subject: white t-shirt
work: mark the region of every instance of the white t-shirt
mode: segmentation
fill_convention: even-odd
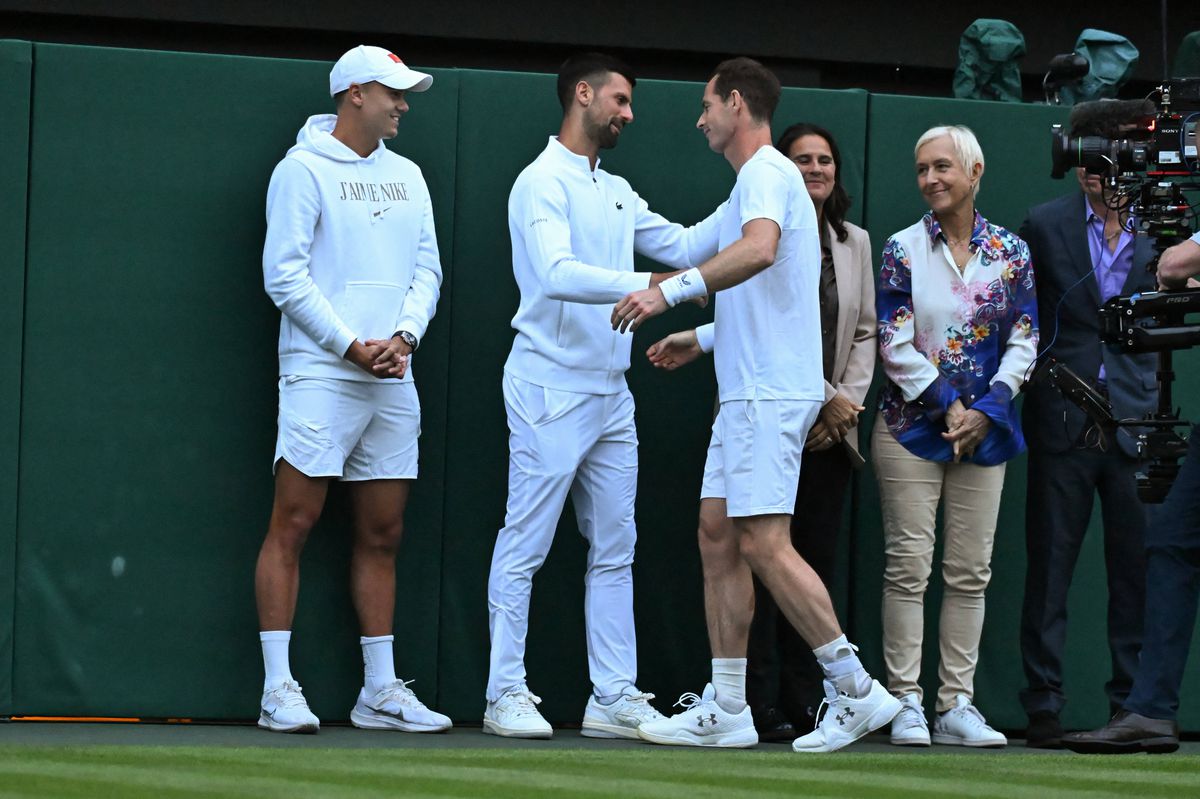
[[[743,165],[723,214],[719,245],[722,250],[742,238],[742,226],[754,219],[770,219],[780,226],[781,235],[774,263],[743,283],[721,291],[716,300],[714,353],[720,400],[825,400],[818,298],[821,256],[816,214],[799,169],[773,147],[764,145]]]

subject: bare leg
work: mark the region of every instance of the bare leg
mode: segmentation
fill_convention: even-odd
[[[766,587],[788,620],[813,649],[838,638],[842,634],[828,591],[819,577],[792,547],[790,536],[790,514],[772,514],[760,516],[742,517],[729,520],[736,533],[741,556]]]
[[[737,533],[731,521],[726,515],[726,503],[724,499],[706,498],[701,501],[698,534],[704,580],[705,611],[711,650],[714,658],[744,658],[754,609],[754,591],[750,569],[739,551]]]
[[[355,533],[351,563],[351,593],[363,636],[372,637],[392,634],[395,601],[396,555],[403,531],[403,516],[412,480],[372,480],[352,483],[352,499],[355,517]]]
[[[269,527],[257,561],[255,577],[255,589],[261,631],[291,630],[298,594],[300,556],[309,533],[319,517],[327,494],[329,478],[311,478],[301,473],[282,459],[277,466],[274,501]]]

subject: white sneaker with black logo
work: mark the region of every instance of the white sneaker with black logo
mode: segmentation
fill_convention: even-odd
[[[624,695],[609,705],[602,705],[593,694],[588,700],[581,728],[581,735],[585,737],[602,738],[622,738],[639,739],[638,728],[641,724],[665,719],[666,718],[649,703],[656,696],[651,693],[635,693]]]
[[[638,734],[641,739],[657,744],[729,748],[746,748],[754,746],[759,742],[749,707],[745,706],[739,714],[726,713],[717,703],[715,688],[709,683],[700,696],[690,692],[682,695],[675,705],[684,708],[682,712],[668,718],[645,722],[638,727]]]
[[[482,728],[483,733],[506,737],[540,739],[551,739],[554,730],[535,707],[543,701],[523,686],[505,692],[496,702],[487,702]]]
[[[939,715],[934,724],[932,742],[937,744],[992,748],[1005,747],[1008,739],[1001,733],[990,727],[981,713],[966,696],[960,694],[955,697],[955,706]]]
[[[863,697],[853,698],[843,693],[839,693],[831,681],[825,680],[826,697],[818,711],[818,721],[814,731],[795,740],[792,746],[794,752],[832,752],[840,749],[890,722],[901,709],[901,702],[889,694],[878,681],[872,680],[871,690]]]
[[[271,731],[289,733],[316,733],[319,729],[319,720],[311,711],[303,695],[301,686],[295,680],[289,679],[264,691],[261,701],[258,726]]]
[[[427,708],[406,685],[413,681],[396,680],[382,688],[372,696],[368,696],[365,687],[360,690],[357,701],[351,712],[351,722],[357,728],[395,730],[410,732],[441,732],[449,729],[452,725],[450,718]]]

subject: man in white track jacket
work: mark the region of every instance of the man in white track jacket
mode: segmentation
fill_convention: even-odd
[[[585,736],[636,738],[639,723],[661,717],[636,686],[636,645],[632,604],[632,565],[636,535],[634,511],[637,477],[637,443],[633,400],[623,376],[630,364],[630,339],[611,330],[608,307],[627,293],[656,284],[667,274],[634,273],[634,251],[678,269],[699,263],[716,251],[718,226],[715,216],[688,230],[653,213],[625,180],[599,169],[598,150],[613,147],[632,117],[631,102],[635,79],[626,65],[606,55],[587,53],[567,59],[558,75],[558,96],[565,112],[559,134],[517,178],[508,201],[514,272],[522,299],[512,323],[517,332],[504,370],[503,389],[510,431],[509,488],[505,524],[496,541],[488,586],[491,654],[483,732],[510,737],[549,738],[553,734],[527,685],[524,660],[532,579],[547,555],[568,491],[572,494],[580,529],[589,544],[584,611],[592,692],[581,725]]]

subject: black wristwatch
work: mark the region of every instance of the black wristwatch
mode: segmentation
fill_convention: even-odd
[[[394,337],[400,337],[403,342],[409,346],[412,351],[416,350],[418,346],[418,340],[416,336],[407,331],[402,330],[395,333]]]

